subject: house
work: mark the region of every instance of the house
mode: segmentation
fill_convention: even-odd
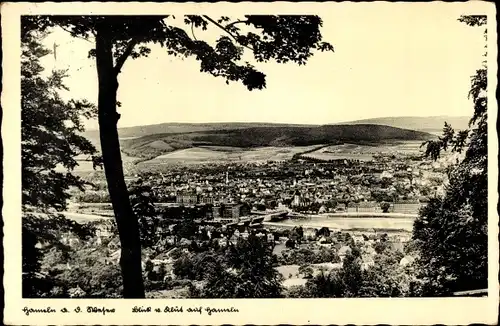
[[[353,234],[352,236],[353,240],[357,243],[364,243],[364,239],[363,235],[359,234]]]
[[[195,205],[199,203],[199,197],[196,193],[192,192],[180,192],[176,194],[176,203],[180,205]]]
[[[395,202],[392,207],[392,212],[396,213],[411,214],[418,214],[419,211],[422,206],[422,204],[418,201],[414,201],[412,202]]]
[[[239,222],[241,217],[248,216],[250,213],[250,206],[245,203],[243,204],[225,204],[218,206],[212,207],[212,211],[213,219],[218,222],[225,223],[235,223]]]
[[[338,250],[338,254],[342,262],[343,262],[344,258],[350,253],[351,253],[351,248],[348,246],[343,246]]]
[[[403,257],[400,262],[400,265],[403,266],[407,266],[411,264],[415,261],[415,258],[411,256],[407,255],[408,256]]]
[[[228,245],[228,241],[227,238],[223,237],[225,238],[218,238],[217,241],[218,239],[218,244],[221,246],[226,246]]]
[[[378,206],[376,202],[362,202],[358,203],[349,203],[347,207],[347,212],[352,213],[373,213],[379,211],[379,204]]]

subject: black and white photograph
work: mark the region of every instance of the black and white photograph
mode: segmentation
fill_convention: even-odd
[[[52,13],[24,12],[18,16],[20,96],[12,107],[19,119],[17,164],[4,162],[6,181],[10,164],[19,170],[19,212],[3,218],[17,219],[20,257],[15,264],[21,299],[36,299],[169,299],[174,313],[188,299],[206,307],[211,299],[332,299],[392,298],[399,299],[498,297],[498,266],[490,265],[488,245],[498,246],[497,234],[491,234],[491,223],[498,224],[497,202],[497,147],[495,130],[496,100],[487,93],[497,82],[491,79],[491,38],[497,39],[494,10],[473,11],[452,5],[371,3],[346,5],[339,3],[326,10],[276,11],[240,10],[189,9],[168,12],[168,6],[147,14],[126,12]],[[126,313],[146,311],[157,300],[149,300]],[[213,310],[214,314],[230,313],[231,305]],[[38,310],[26,308],[23,315],[37,317]],[[9,200],[4,184],[4,201]]]

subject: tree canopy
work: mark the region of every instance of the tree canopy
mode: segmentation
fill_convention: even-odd
[[[134,59],[149,55],[152,50],[146,46],[152,43],[161,45],[171,55],[185,57],[194,56],[200,63],[200,71],[226,79],[227,83],[234,81],[242,82],[249,90],[266,88],[265,75],[248,62],[241,62],[244,51],[249,50],[256,62],[266,62],[273,59],[278,63],[294,62],[300,65],[304,65],[312,55],[314,50],[323,51],[333,51],[333,47],[330,43],[322,41],[320,29],[322,22],[321,17],[309,15],[246,15],[241,19],[232,20],[226,16],[215,18],[204,15],[186,15],[182,19],[186,29],[169,24],[177,18],[173,15],[155,16],[119,16],[24,16],[24,30],[34,29],[45,30],[50,27],[58,26],[69,32],[72,36],[92,40],[100,30],[112,36],[115,73],[119,73],[128,57]],[[218,29],[222,34],[216,41],[215,47],[206,41],[197,39],[194,30],[199,29],[206,30],[210,28]],[[94,48],[89,54],[90,58],[97,56]]]
[[[486,61],[471,79],[471,88],[469,95],[473,103],[474,111],[469,123],[469,129],[457,132],[446,123],[442,135],[438,140],[427,143],[426,154],[434,159],[438,158],[442,150],[449,150],[464,154],[463,159],[449,171],[446,192],[443,198],[432,198],[415,222],[413,237],[420,252],[421,276],[424,281],[424,295],[446,295],[450,292],[483,288],[487,288],[487,221],[488,217],[487,146],[487,70]],[[486,16],[463,16],[459,20],[471,26],[485,26]]]
[[[117,225],[122,249],[120,262],[122,269],[124,296],[128,298],[144,298],[141,262],[141,245],[140,224],[131,204],[124,178],[118,135],[117,123],[120,117],[117,111],[118,75],[129,57],[134,59],[148,55],[151,51],[148,44],[159,44],[170,55],[185,57],[193,57],[200,62],[200,71],[225,79],[227,83],[234,81],[243,83],[249,90],[266,88],[266,76],[247,61],[242,60],[245,50],[250,50],[255,62],[266,62],[272,59],[278,63],[294,62],[303,66],[312,55],[314,50],[325,51],[333,51],[331,44],[323,41],[320,29],[322,22],[318,16],[292,15],[287,16],[265,15],[247,15],[240,19],[233,20],[225,16],[214,18],[204,15],[185,15],[180,23],[186,28],[181,28],[172,22],[176,19],[174,15],[153,16],[23,16],[21,31],[22,37],[34,30],[44,32],[53,27],[57,26],[67,31],[71,36],[82,38],[95,44],[95,48],[87,54],[96,59],[98,89],[98,119],[104,170]],[[222,34],[213,45],[196,38],[195,29],[206,30],[213,27]],[[185,30],[190,30],[191,35]]]
[[[283,16],[269,15],[247,15],[240,19],[233,20],[225,16],[214,18],[204,15],[187,15],[182,18],[183,29],[172,23],[176,19],[174,15],[153,16],[23,16],[21,31],[23,37],[34,30],[44,32],[53,27],[57,26],[67,31],[71,36],[85,39],[95,44],[95,48],[88,53],[89,57],[95,57],[98,77],[98,115],[101,145],[105,173],[121,242],[121,257],[120,262],[122,269],[124,296],[128,298],[144,298],[144,289],[142,280],[140,227],[138,219],[133,211],[125,182],[118,137],[117,123],[120,117],[117,111],[118,75],[129,57],[134,59],[148,55],[151,51],[148,44],[159,44],[170,55],[185,57],[193,57],[200,62],[200,71],[225,79],[227,83],[234,81],[243,83],[248,90],[263,89],[266,85],[266,76],[247,61],[242,60],[245,49],[251,51],[256,62],[265,62],[273,60],[279,63],[294,62],[303,66],[312,55],[314,50],[325,51],[333,51],[333,47],[328,43],[323,41],[320,29],[322,22],[318,16],[296,15]],[[214,28],[222,34],[213,45],[196,38],[194,30]],[[185,31],[190,30],[191,36]]]
[[[48,295],[53,285],[50,281],[41,277],[40,272],[43,253],[36,245],[42,243],[63,252],[67,252],[68,248],[60,242],[59,235],[63,232],[71,232],[82,238],[88,238],[93,232],[92,227],[84,226],[59,216],[41,217],[35,216],[28,212],[31,209],[60,211],[65,209],[69,195],[68,190],[72,187],[83,189],[85,181],[71,173],[77,163],[75,156],[79,154],[92,155],[95,151],[94,146],[80,134],[83,130],[82,117],[96,116],[95,106],[85,101],[70,100],[65,102],[59,95],[59,91],[68,89],[63,84],[65,71],[53,71],[46,78],[43,74],[44,70],[39,60],[51,52],[40,44],[46,33],[34,30],[22,34],[21,73],[21,123],[22,192],[23,218],[22,241],[23,297],[38,297]]]
[[[219,259],[212,261],[214,265],[207,269],[207,283],[199,293],[193,293],[197,296],[204,298],[277,298],[281,297],[282,287],[281,283],[282,277],[280,273],[274,268],[277,263],[277,258],[272,252],[273,246],[265,240],[261,239],[254,235],[250,235],[247,240],[240,238],[234,245],[230,245],[222,250]]]
[[[66,71],[54,71],[47,77],[42,76],[44,69],[40,63],[40,59],[51,52],[41,45],[41,41],[46,34],[35,30],[23,33],[22,41],[21,66],[21,124],[22,186],[23,195],[22,202],[24,206],[31,206],[39,208],[53,208],[62,211],[66,206],[66,201],[69,197],[67,190],[71,187],[81,187],[85,184],[83,180],[69,172],[78,165],[74,157],[80,154],[93,155],[96,150],[94,146],[80,134],[84,129],[81,118],[95,116],[97,107],[84,100],[80,101],[76,100],[64,101],[58,93],[62,90],[68,90],[63,83]],[[57,166],[63,167],[60,171],[56,170]]]

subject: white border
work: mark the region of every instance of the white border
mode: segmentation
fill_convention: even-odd
[[[497,102],[495,97],[497,65],[495,4],[475,1],[464,3],[393,3],[381,2],[359,3],[223,3],[97,3],[1,3],[4,68],[2,103],[4,110],[2,133],[5,154],[4,167],[4,251],[5,255],[4,272],[5,303],[4,324],[223,324],[347,324],[443,324],[496,323],[499,295],[498,278],[498,216],[496,208],[498,200],[497,187],[498,173],[497,166],[498,143],[496,135]],[[165,11],[171,14],[202,13],[246,14],[251,13],[320,13],[329,10],[334,10],[338,6],[363,6],[366,10],[375,11],[388,6],[406,6],[410,10],[422,6],[433,6],[455,13],[457,17],[463,14],[488,14],[488,34],[489,124],[488,128],[489,182],[489,274],[489,298],[395,299],[305,299],[271,300],[260,299],[238,300],[79,300],[45,299],[29,300],[21,298],[21,231],[20,150],[20,33],[19,18],[21,14],[158,14]],[[175,306],[192,307],[237,308],[239,313],[213,315],[168,313],[132,314],[131,310],[134,305],[156,307]],[[72,311],[77,305],[83,308],[89,305],[117,309],[115,314],[98,315],[69,313],[37,314],[27,317],[22,311],[23,307],[28,306],[41,308],[49,306],[58,310],[64,307]]]

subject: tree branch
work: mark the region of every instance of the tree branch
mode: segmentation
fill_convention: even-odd
[[[114,69],[115,70],[115,74],[118,75],[120,72],[126,60],[132,52],[134,47],[137,43],[138,42],[134,39],[132,39],[127,46],[125,50],[121,56],[117,59],[116,65]]]
[[[220,28],[220,29],[224,31],[229,35],[239,44],[243,46],[252,51],[254,51],[254,49],[246,45],[240,44],[236,36],[228,30],[223,26],[208,16],[206,15],[204,15],[202,16],[213,24]],[[230,23],[228,26],[231,25]]]
[[[232,26],[240,23],[245,23],[249,21],[247,20],[239,20],[235,21],[226,25],[225,27],[226,29]]]
[[[65,26],[60,25],[57,27],[59,27],[70,34],[70,35],[74,37],[79,38],[86,41],[90,43],[92,43],[91,41],[84,37],[76,35],[72,35],[74,34],[69,30],[64,27]]]
[[[196,42],[197,40],[197,39],[194,33],[194,31],[193,27],[194,23],[192,21],[191,26],[191,32],[193,37]]]

